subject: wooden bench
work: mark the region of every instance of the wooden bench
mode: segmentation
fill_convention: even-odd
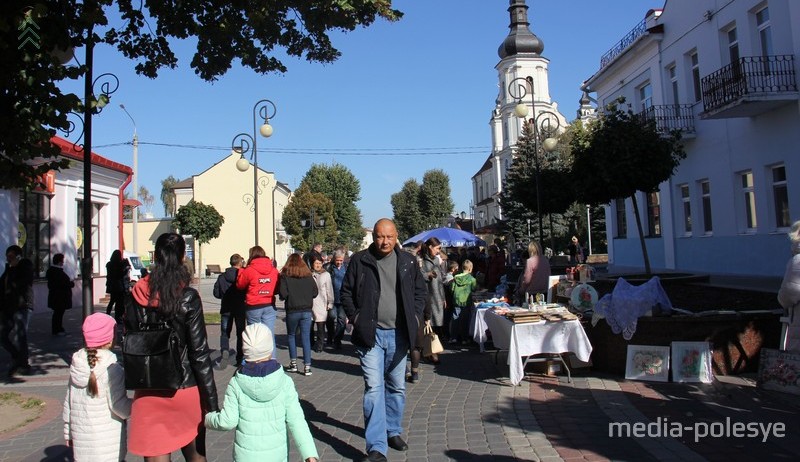
[[[209,277],[213,274],[221,274],[222,272],[220,265],[214,264],[208,264],[205,271],[206,277]]]

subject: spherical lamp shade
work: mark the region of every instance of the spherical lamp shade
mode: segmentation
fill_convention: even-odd
[[[236,167],[238,171],[244,172],[248,170],[250,166],[250,163],[246,158],[242,157],[236,161]]]
[[[557,147],[559,141],[555,138],[548,138],[544,140],[543,145],[545,151],[550,152],[554,151]]]
[[[515,107],[514,111],[516,116],[522,118],[526,117],[528,114],[528,109],[527,105],[522,103],[518,103]]]
[[[273,134],[273,130],[272,126],[268,123],[264,123],[260,128],[260,134],[264,137],[269,137]]]

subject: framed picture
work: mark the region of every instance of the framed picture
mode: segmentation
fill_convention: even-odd
[[[712,362],[712,354],[709,342],[686,342],[676,341],[671,343],[672,369],[672,377],[674,382],[693,382],[710,383],[714,380],[711,366]]]
[[[800,354],[794,351],[785,351],[773,349],[763,348],[761,350],[757,383],[759,387],[766,389],[771,390],[800,395]]]
[[[548,281],[547,303],[553,303],[557,302],[556,295],[565,295],[565,285],[567,282],[567,275],[550,275]]]
[[[668,382],[669,374],[670,347],[666,346],[632,345],[628,345],[627,352],[626,369],[625,378],[634,380],[657,381]]]

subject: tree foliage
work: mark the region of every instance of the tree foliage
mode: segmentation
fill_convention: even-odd
[[[360,183],[348,168],[341,164],[335,163],[331,165],[319,164],[313,164],[301,181],[300,187],[306,186],[313,193],[321,193],[333,202],[333,211],[334,237],[329,244],[331,248],[342,246],[355,250],[361,247],[364,236],[364,232],[361,213],[355,203],[360,200]]]
[[[581,180],[575,183],[578,200],[590,204],[603,204],[619,198],[631,198],[642,250],[646,273],[651,271],[636,196],[638,190],[646,193],[657,191],[660,184],[670,178],[686,155],[681,144],[679,131],[664,133],[659,131],[654,119],[645,118],[630,111],[621,111],[617,105],[625,102],[621,97],[617,103],[609,105],[601,117],[591,125],[585,138],[578,138],[571,144],[574,157],[573,176]]]
[[[57,84],[66,79],[76,80],[86,75],[85,63],[78,66],[62,66],[64,51],[81,48],[88,44],[108,44],[132,60],[136,73],[154,79],[161,69],[178,67],[178,59],[171,47],[177,42],[192,38],[197,47],[189,63],[199,77],[212,82],[226,73],[237,62],[262,74],[288,71],[281,59],[285,55],[323,63],[334,62],[340,55],[328,36],[333,30],[346,32],[371,25],[378,18],[394,21],[402,18],[402,13],[391,7],[391,0],[274,0],[267,2],[233,2],[220,0],[171,2],[140,2],[104,0],[73,2],[58,0],[42,0],[33,3],[19,0],[7,0],[0,3],[0,89],[0,188],[28,187],[36,175],[66,166],[55,148],[47,142],[59,130],[69,128],[68,113],[81,110],[80,98],[73,94],[62,94]],[[35,22],[36,39],[21,36],[18,27]]]
[[[441,227],[443,223],[443,219],[450,216],[454,209],[454,204],[451,197],[451,189],[449,183],[449,176],[442,169],[433,169],[425,172],[420,189],[419,200],[423,229],[429,229]]]
[[[219,236],[221,227],[224,223],[224,219],[212,205],[207,205],[201,202],[191,200],[185,205],[179,208],[173,220],[173,225],[181,234],[193,236],[198,243],[202,245]]]
[[[175,215],[176,201],[174,186],[180,181],[172,175],[170,175],[161,181],[161,192],[160,197],[164,210],[164,215],[167,217],[171,217]]]
[[[326,250],[331,250],[337,246],[337,227],[334,216],[334,203],[326,194],[319,192],[312,192],[308,184],[301,184],[284,210],[282,216],[282,224],[291,237],[290,242],[293,248],[304,251],[309,250],[314,243],[321,243]],[[312,212],[315,225],[311,228]],[[319,223],[321,219],[325,220],[323,226]],[[306,226],[302,225],[305,220]]]
[[[155,201],[155,199],[150,193],[148,189],[144,186],[139,186],[138,199],[142,204],[146,212],[150,212]],[[139,218],[143,217],[145,214],[145,212],[138,208]]]
[[[420,205],[420,185],[415,179],[411,178],[406,181],[400,191],[391,195],[391,203],[393,211],[393,216],[398,232],[398,237],[401,242],[424,230]]]

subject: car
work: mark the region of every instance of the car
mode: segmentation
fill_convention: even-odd
[[[134,253],[125,251],[123,253],[123,257],[129,264],[131,269],[129,274],[131,281],[136,281],[143,277],[147,274],[147,269],[145,268],[139,255]]]

